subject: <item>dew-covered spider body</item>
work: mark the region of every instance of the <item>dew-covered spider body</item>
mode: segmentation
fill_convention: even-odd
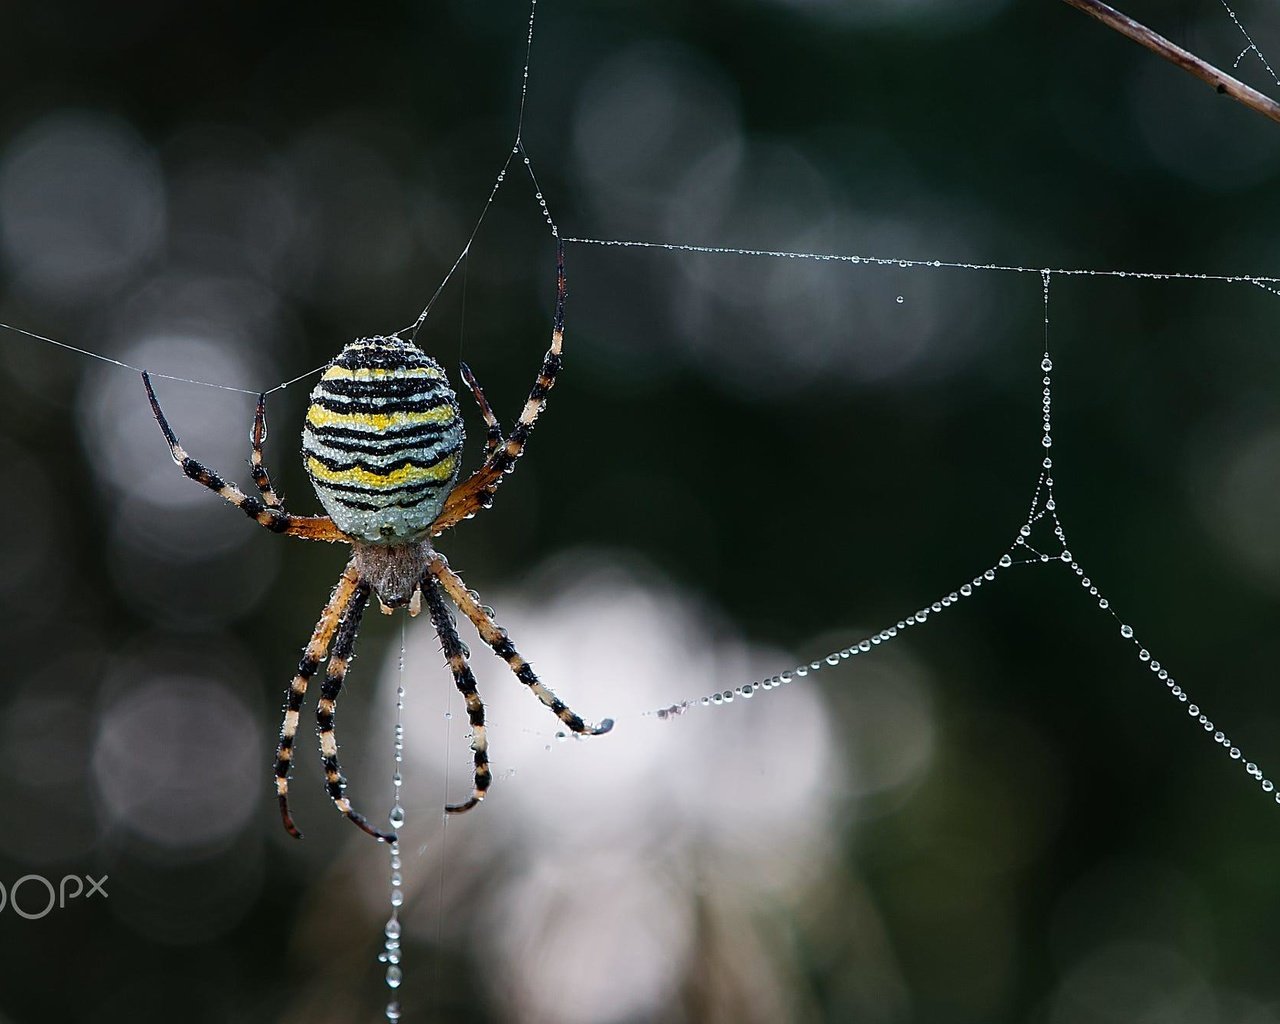
[[[351,807],[338,759],[334,717],[361,620],[371,597],[377,597],[384,611],[403,606],[416,615],[425,602],[457,687],[465,699],[472,732],[474,787],[469,800],[445,808],[457,814],[481,802],[491,782],[483,707],[445,595],[472,621],[480,636],[517,676],[572,732],[601,735],[613,726],[609,718],[594,726],[584,721],[540,681],[506,634],[432,544],[432,538],[491,504],[498,485],[520,456],[561,366],[565,288],[562,247],[557,260],[557,303],[551,343],[535,383],[510,435],[506,437],[466,364],[460,368],[487,424],[486,456],[480,467],[458,485],[464,433],[456,396],[440,366],[411,343],[396,336],[368,338],[351,343],[329,364],[311,396],[303,436],[303,459],[327,516],[296,516],[284,510],[261,459],[266,435],[265,395],[260,397],[251,438],[251,467],[260,496],[249,495],[187,455],[164,416],[147,374],[142,374],[153,411],[176,462],[188,476],[217,493],[271,531],[307,539],[350,543],[353,552],[323,611],[287,692],[276,762],[276,788],[285,828],[298,837],[288,809],[288,786],[301,707],[311,678],[326,666],[317,709],[317,727],[328,792],[340,811],[371,836],[393,842],[396,835],[375,828]]]
[[[375,337],[352,342],[331,363],[312,392],[301,443],[305,467],[322,504],[338,528],[349,537],[374,544],[399,545],[419,540],[428,533],[456,480],[461,464],[464,430],[457,400],[441,366],[411,343],[396,337]]]

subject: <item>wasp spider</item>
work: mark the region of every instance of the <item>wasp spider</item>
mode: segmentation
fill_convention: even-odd
[[[335,707],[351,660],[359,624],[370,598],[376,596],[384,613],[403,607],[416,616],[424,601],[458,689],[464,697],[472,731],[474,787],[468,800],[445,807],[452,814],[467,811],[482,801],[491,782],[483,706],[445,595],[471,620],[481,637],[536,697],[576,734],[605,734],[614,722],[587,723],[542,683],[502,629],[433,546],[431,539],[492,503],[494,492],[521,454],[561,367],[565,286],[562,246],[557,261],[557,300],[551,344],[534,385],[510,435],[506,438],[472,372],[463,363],[460,373],[476,399],[488,430],[485,457],[480,467],[458,484],[464,431],[456,396],[439,364],[400,336],[366,338],[351,343],[329,364],[311,395],[302,437],[305,467],[327,516],[300,516],[287,512],[275,492],[261,455],[266,436],[265,395],[260,396],[250,438],[252,475],[261,495],[250,495],[187,455],[163,413],[146,372],[143,378],[152,409],[177,464],[187,476],[214,491],[270,531],[309,540],[349,543],[353,551],[317,623],[287,692],[275,768],[277,794],[285,829],[300,838],[288,809],[288,784],[300,711],[309,681],[328,661],[317,707],[318,734],[328,793],[340,811],[369,835],[392,843],[397,836],[374,827],[352,807],[345,790],[334,729]]]

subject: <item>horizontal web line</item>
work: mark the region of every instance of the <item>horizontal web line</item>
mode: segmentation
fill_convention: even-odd
[[[926,268],[1068,276],[1107,277],[1148,280],[1191,280],[1249,284],[1280,296],[1280,277],[1254,274],[1231,275],[1187,272],[1162,272],[1109,269],[1053,268],[1006,264],[894,258],[883,256],[759,249],[668,242],[580,237],[563,237],[564,243],[604,247],[646,249],[693,253],[804,260],[911,269]],[[6,323],[0,323],[0,328],[91,358],[139,373],[143,368]],[[259,395],[259,390],[153,372],[153,377],[254,396]],[[272,394],[316,374],[329,365],[325,363],[265,390],[265,394]]]
[[[1031,267],[1019,265],[988,264],[934,260],[906,259],[877,256],[769,250],[637,240],[603,239],[584,237],[564,237],[564,243],[625,248],[648,248],[679,252],[782,258],[913,268],[963,269],[996,272],[1127,278],[1158,280],[1198,280],[1258,284],[1280,284],[1280,278],[1260,275],[1226,275],[1185,272],[1161,272],[1067,268]]]

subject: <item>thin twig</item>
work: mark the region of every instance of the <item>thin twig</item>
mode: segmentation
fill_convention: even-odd
[[[1280,103],[1229,75],[1124,14],[1096,0],[1063,0],[1068,4],[1090,15],[1115,30],[1212,86],[1220,93],[1230,97],[1280,124]]]

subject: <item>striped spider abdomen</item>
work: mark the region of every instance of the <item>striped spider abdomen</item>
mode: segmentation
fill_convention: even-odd
[[[312,392],[301,442],[305,467],[323,507],[340,530],[351,537],[373,544],[403,545],[423,539],[459,475],[464,430],[456,398],[440,365],[411,343],[394,337],[373,337],[352,342],[333,360]]]

